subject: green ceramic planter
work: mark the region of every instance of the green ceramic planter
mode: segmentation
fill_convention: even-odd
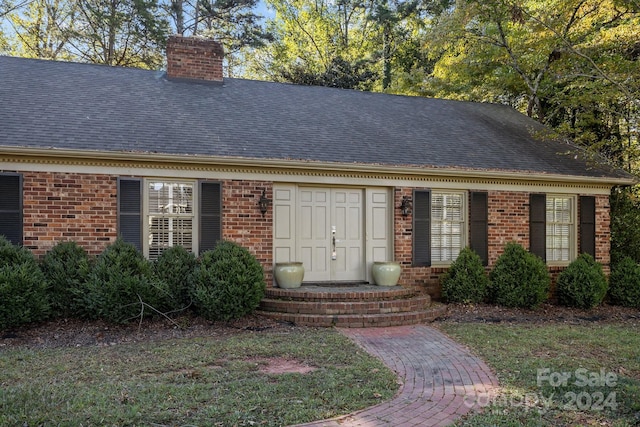
[[[372,274],[374,283],[380,286],[393,286],[397,285],[401,272],[401,267],[399,263],[395,262],[374,262],[372,268]]]
[[[302,262],[288,262],[284,263],[276,263],[274,269],[274,274],[278,287],[287,289],[290,288],[297,288],[301,286],[304,276],[304,267]]]

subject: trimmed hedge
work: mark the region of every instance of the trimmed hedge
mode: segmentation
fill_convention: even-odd
[[[578,258],[571,263],[558,277],[556,288],[559,303],[570,307],[585,308],[585,309],[592,308],[600,304],[603,300],[606,294],[608,288],[607,279],[604,273],[601,265],[597,263],[591,255],[587,254],[581,254]]]
[[[481,260],[479,256],[469,248],[465,247],[460,253],[457,258],[443,276],[442,281],[442,297],[446,302],[463,303],[479,303],[484,301],[487,296],[488,291],[489,281]]]
[[[489,277],[490,281],[489,296],[491,302],[509,307],[535,308],[548,298],[551,279],[546,265],[542,259],[530,253],[517,243],[508,243],[505,247],[504,253],[499,257]]]
[[[191,300],[190,293],[193,287],[195,271],[197,266],[197,259],[195,255],[181,246],[174,246],[163,251],[154,264],[155,273],[159,279],[167,284],[170,295],[172,308],[176,310],[187,307],[191,304]]]
[[[258,306],[265,293],[266,285],[262,266],[252,254],[245,248],[235,243],[228,241],[220,241],[214,249],[206,252],[202,255],[195,274],[195,283],[192,293],[193,301],[198,313],[209,320],[222,320],[226,321],[242,317],[253,312]]]
[[[85,294],[83,300],[83,314],[90,318],[97,318],[117,323],[125,323],[131,319],[154,315],[158,312],[165,312],[171,309],[171,295],[168,285],[155,276],[151,263],[132,245],[118,238],[114,243],[107,247],[99,256],[87,282]]]
[[[625,257],[616,264],[612,271],[610,276],[609,299],[612,304],[624,306],[640,308],[640,265],[630,257]]]
[[[84,249],[74,242],[60,242],[49,251],[42,260],[41,267],[47,281],[49,300],[51,304],[52,314],[56,316],[72,316],[82,309],[82,299],[87,280],[91,271],[91,263],[88,255]]]
[[[0,236],[0,330],[11,328],[24,324],[45,319],[49,313],[49,305],[46,292],[46,279],[39,266],[37,261],[31,252],[25,248],[16,246],[10,243],[4,236]]]

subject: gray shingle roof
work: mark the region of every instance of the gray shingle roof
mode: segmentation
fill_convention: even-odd
[[[506,171],[516,171],[604,178],[630,178],[623,172],[564,154],[575,147],[540,136],[548,131],[536,122],[507,106],[403,96],[227,78],[222,84],[167,80],[163,72],[7,57],[0,57],[0,146],[51,147],[66,149],[240,157],[263,159],[290,159],[310,161]]]

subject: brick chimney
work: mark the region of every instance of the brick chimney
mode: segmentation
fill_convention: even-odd
[[[167,78],[191,79],[223,82],[222,65],[224,54],[222,45],[218,42],[211,39],[199,37],[185,37],[178,35],[173,35],[168,38],[166,51],[167,57]]]

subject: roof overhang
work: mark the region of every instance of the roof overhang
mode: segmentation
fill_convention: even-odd
[[[8,146],[0,146],[0,162],[35,163],[80,164],[100,166],[119,165],[127,165],[131,167],[148,167],[154,165],[161,165],[166,168],[174,167],[181,170],[184,166],[206,168],[222,167],[241,168],[259,171],[270,171],[274,173],[285,173],[303,170],[307,172],[316,171],[326,174],[331,172],[340,173],[382,174],[400,177],[450,177],[471,179],[546,182],[609,186],[626,186],[638,183],[636,177],[585,176],[539,173],[532,171],[512,171],[425,167],[413,165],[400,166],[390,165],[329,162],[321,162],[287,159],[240,158],[236,157],[164,154],[160,153],[107,151],[78,150]]]

